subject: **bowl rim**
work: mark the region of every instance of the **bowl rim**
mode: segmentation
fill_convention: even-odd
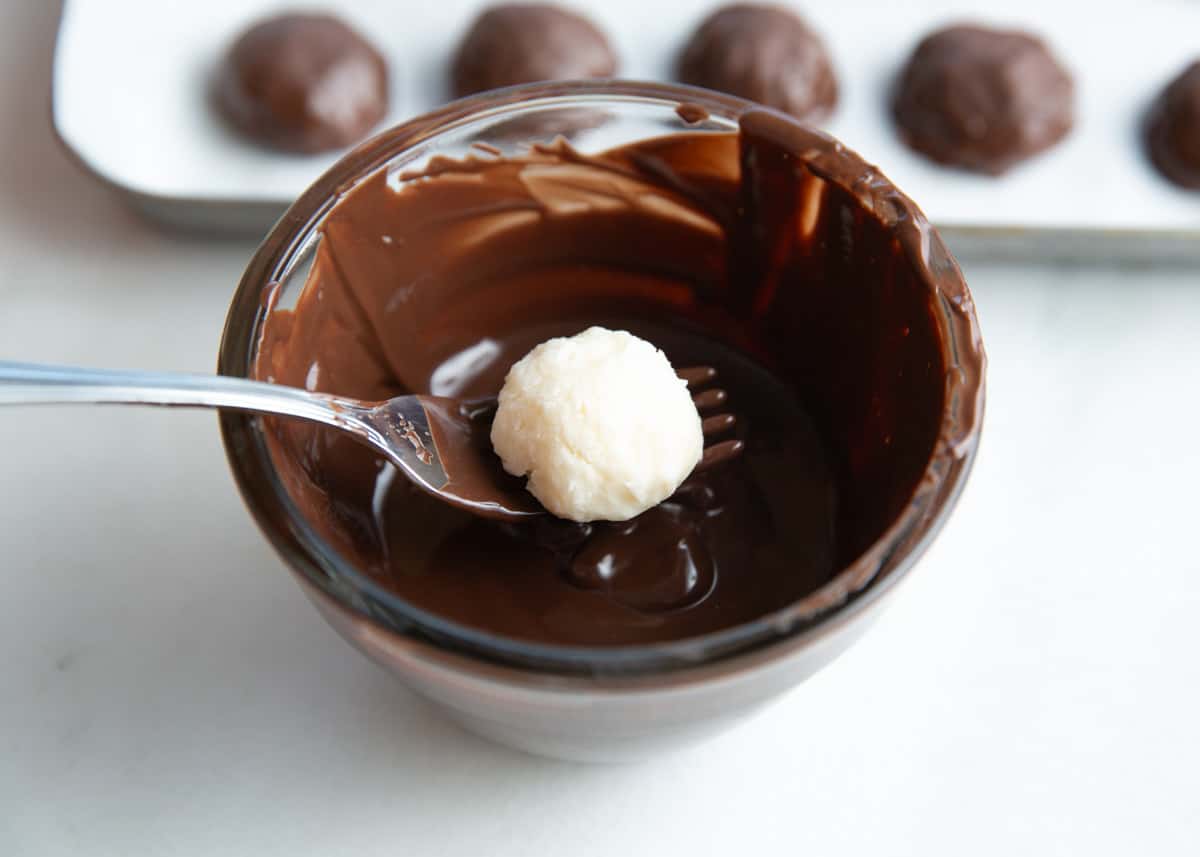
[[[892,234],[933,295],[934,316],[946,368],[942,418],[938,436],[914,493],[899,515],[861,555],[820,588],[785,607],[750,622],[695,637],[649,644],[617,646],[576,646],[532,642],[483,631],[448,620],[410,604],[356,568],[320,538],[299,513],[273,467],[258,420],[252,416],[223,410],[219,422],[227,457],[243,499],[262,530],[292,571],[343,608],[388,631],[488,666],[569,678],[637,681],[647,675],[689,670],[752,653],[786,640],[798,643],[821,635],[871,605],[902,579],[944,524],[955,505],[975,459],[982,427],[986,361],[973,301],[959,267],[917,206],[872,166],[830,136],[805,127],[805,167],[855,196]],[[378,134],[351,150],[308,188],[274,225],[248,264],[231,301],[219,349],[218,374],[246,377],[250,372],[263,322],[272,308],[273,289],[311,237],[317,224],[346,192],[401,153],[471,121],[540,108],[625,103],[656,104],[673,110],[683,104],[698,105],[714,116],[734,121],[748,111],[765,109],[735,97],[683,85],[601,80],[536,83],[487,92],[454,102]]]

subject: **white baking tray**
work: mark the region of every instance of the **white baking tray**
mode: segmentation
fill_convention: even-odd
[[[962,245],[1007,246],[1034,253],[1200,256],[1200,194],[1176,189],[1154,172],[1140,148],[1140,116],[1160,86],[1200,52],[1200,3],[1195,0],[1140,0],[1136,3],[911,0],[887,2],[793,2],[824,36],[836,62],[843,97],[827,129],[879,166]],[[206,81],[227,43],[258,16],[290,7],[270,0],[206,0],[201,4],[151,0],[70,0],[64,10],[55,58],[53,118],[58,135],[88,169],[153,215],[182,225],[260,232],[339,154],[300,156],[273,153],[243,141],[225,127],[206,102]],[[918,38],[932,28],[958,19],[1025,27],[1043,35],[1077,78],[1077,128],[1060,146],[997,179],[934,166],[906,149],[895,136],[886,106],[887,86]],[[387,125],[401,121],[447,100],[447,67],[458,39],[484,3],[477,0],[438,0],[436,4],[398,0],[345,0],[327,5],[370,36],[391,63],[393,98]],[[670,80],[675,56],[699,19],[718,4],[701,0],[612,0],[578,5],[607,31],[621,56],[621,77]]]

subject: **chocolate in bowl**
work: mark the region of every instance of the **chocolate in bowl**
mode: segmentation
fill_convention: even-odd
[[[308,426],[221,416],[233,468],[252,510],[321,609],[343,635],[476,730],[524,748],[559,755],[614,758],[704,731],[808,674],[843,648],[944,519],[972,461],[981,417],[983,356],[971,301],[956,264],[915,207],[870,166],[829,138],[736,99],[679,86],[574,83],[522,87],[459,102],[360,146],[303,196],[262,246],[234,299],[220,369],[364,397],[425,388],[470,395],[494,391],[508,362],[544,337],[600,322],[641,331],[680,362],[716,362],[745,427],[746,461],[651,515],[648,541],[603,527],[589,533],[503,531],[430,505],[381,474],[374,457]],[[611,116],[600,146],[584,134],[524,151],[466,158],[471,141],[488,141],[486,128],[514,117],[583,107]],[[553,715],[602,688],[605,702],[591,699],[589,715],[568,728]],[[634,556],[617,575],[597,580],[587,557]],[[694,131],[674,114],[683,102],[698,105],[711,116]],[[685,685],[704,705],[655,701]]]

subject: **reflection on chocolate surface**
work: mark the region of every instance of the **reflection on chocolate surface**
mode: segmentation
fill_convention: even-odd
[[[1169,83],[1151,107],[1146,124],[1146,145],[1152,160],[1163,175],[1182,187],[1200,190],[1200,60],[1188,67]]]
[[[894,90],[892,108],[900,135],[910,147],[938,162],[990,174],[1001,174],[1017,163],[1052,146],[1066,136],[1073,124],[1074,85],[1071,76],[1057,61],[1043,41],[1026,33],[959,24],[934,32],[920,42],[901,73]]]
[[[490,89],[545,80],[608,77],[616,74],[617,58],[604,33],[585,17],[552,4],[538,3],[498,4],[487,9],[476,19],[460,44],[452,64],[453,89],[455,96],[463,96]]]
[[[218,108],[237,129],[254,140],[279,149],[300,152],[314,152],[346,146],[359,141],[385,115],[388,104],[387,70],[384,60],[372,46],[340,20],[324,14],[285,14],[259,22],[242,35],[232,46],[214,78],[213,96]]]
[[[797,14],[779,5],[733,4],[717,10],[702,22],[688,43],[679,61],[679,79],[687,83],[729,93],[779,109],[806,121],[818,121],[828,116],[836,105],[838,94],[836,77],[823,41]]]
[[[623,644],[682,638],[736,625],[789,605],[827,582],[871,545],[909,502],[932,455],[956,455],[937,446],[945,393],[959,384],[947,375],[935,314],[970,332],[969,301],[953,262],[915,209],[868,166],[830,141],[778,115],[753,111],[742,118],[740,133],[682,134],[643,141],[599,155],[583,156],[561,141],[516,158],[437,159],[418,175],[370,177],[345,195],[327,218],[310,278],[294,309],[276,309],[267,316],[256,371],[258,377],[367,399],[409,391],[468,397],[496,393],[508,366],[537,342],[597,324],[630,330],[663,348],[675,365],[715,365],[747,447],[742,457],[689,480],[674,498],[627,524],[575,525],[548,519],[516,526],[476,519],[417,493],[369,452],[334,432],[298,423],[271,421],[268,439],[284,485],[320,537],[409,603],[465,625],[525,640],[574,644]],[[983,371],[977,338],[960,343],[967,374]]]

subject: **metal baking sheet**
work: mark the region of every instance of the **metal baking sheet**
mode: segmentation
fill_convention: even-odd
[[[826,128],[875,163],[918,202],[958,248],[1040,255],[1200,258],[1200,194],[1177,190],[1154,172],[1142,153],[1138,133],[1142,112],[1161,86],[1200,51],[1200,1],[1159,0],[1114,4],[1014,0],[1001,6],[976,0],[916,0],[887,4],[862,0],[792,3],[825,36],[838,70],[843,99]],[[61,140],[88,169],[153,217],[184,227],[259,234],[339,153],[308,157],[275,153],[245,142],[225,127],[206,102],[206,82],[227,43],[256,18],[288,6],[267,0],[216,0],[183,4],[136,0],[71,0],[64,9],[55,58],[53,120]],[[1076,129],[1059,147],[996,179],[935,166],[907,150],[894,135],[886,107],[887,86],[917,40],[935,26],[962,20],[1023,27],[1045,36],[1078,82]],[[369,36],[390,60],[393,96],[389,125],[447,101],[447,67],[457,41],[484,3],[477,0],[439,0],[435,15],[426,4],[396,0],[341,0],[336,12]],[[683,1],[611,0],[584,10],[606,30],[620,54],[622,77],[670,81],[675,57],[697,22],[719,3]]]

